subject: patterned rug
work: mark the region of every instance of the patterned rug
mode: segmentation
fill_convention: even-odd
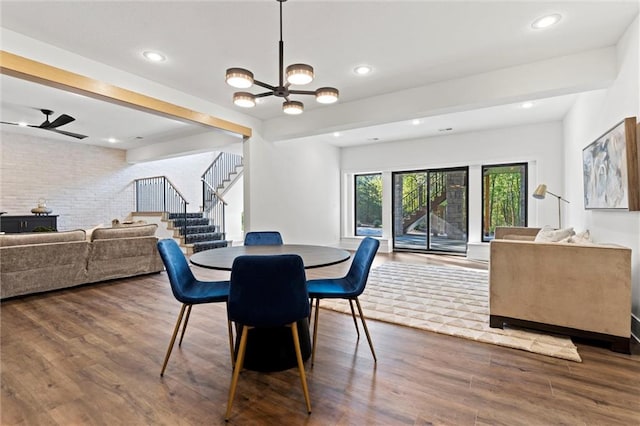
[[[513,328],[498,329],[489,327],[488,271],[459,267],[409,264],[394,262],[389,262],[371,270],[366,289],[359,299],[366,318],[378,320],[507,347],[514,348],[572,361],[581,362],[581,358],[570,338]],[[323,299],[320,307],[350,314],[349,302],[338,299]]]

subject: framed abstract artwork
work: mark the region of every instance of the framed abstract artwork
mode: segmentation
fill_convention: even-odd
[[[638,167],[640,153],[638,146],[635,117],[628,117],[617,124],[583,149],[583,169],[584,203],[585,209],[622,209],[632,211],[640,211],[640,179]]]

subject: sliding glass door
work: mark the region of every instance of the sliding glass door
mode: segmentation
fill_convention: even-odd
[[[425,170],[393,173],[393,249],[413,251],[428,251],[466,253],[468,220],[467,197],[468,168]]]

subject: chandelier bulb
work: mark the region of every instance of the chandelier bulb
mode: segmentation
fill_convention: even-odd
[[[334,103],[338,100],[339,94],[338,89],[330,87],[323,87],[316,90],[315,94],[317,102],[324,104],[329,104]]]
[[[252,72],[248,70],[241,68],[229,68],[226,72],[226,83],[233,87],[242,89],[251,87],[254,82],[254,77]]]
[[[290,115],[298,115],[303,113],[304,107],[303,103],[298,101],[286,101],[284,102],[283,103],[283,112]]]
[[[250,108],[256,105],[255,95],[247,92],[236,92],[233,97],[233,101],[235,105],[241,107],[246,108]]]
[[[314,73],[313,69],[310,65],[304,64],[292,64],[286,68],[286,79],[290,84],[295,85],[304,85],[310,83],[314,77]]]

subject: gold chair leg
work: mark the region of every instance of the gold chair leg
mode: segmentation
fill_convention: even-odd
[[[352,316],[356,330],[357,334],[358,341],[360,337],[359,328],[357,322],[357,320],[353,305],[353,303],[352,299],[349,299],[350,308],[351,310]]]
[[[189,305],[183,304],[177,319],[169,346],[166,353],[161,372],[159,376],[163,376],[171,353],[174,345],[175,341],[185,310]]]
[[[242,369],[244,360],[247,338],[248,331],[250,327],[246,326],[243,326],[240,340],[238,356],[234,369],[231,383],[229,393],[229,395],[225,417],[225,421],[228,421],[230,416],[233,401],[235,394],[237,384],[240,371]]]
[[[232,366],[233,367],[235,367],[235,363],[233,335],[233,328],[232,323],[229,319],[228,321],[228,325],[229,343]]]
[[[299,372],[308,413],[311,414],[311,409],[310,398],[306,378],[304,366],[302,358],[299,339],[298,334],[297,323],[295,322],[289,325],[292,331],[293,340],[295,349]]]
[[[355,300],[359,313],[363,326],[372,354],[374,359],[374,362],[377,363],[377,359],[373,346],[372,342],[366,323],[365,318],[362,311],[360,303],[357,297],[356,296]]]
[[[319,298],[315,298],[316,302],[314,318],[313,331],[312,353],[311,358],[311,366],[315,365],[314,364],[316,346],[317,338],[318,323],[319,311]]]
[[[188,305],[188,308],[186,314],[185,320],[183,325],[182,330],[181,336],[179,341],[178,346],[181,346],[182,341],[185,333],[190,316],[191,310],[193,305]]]

